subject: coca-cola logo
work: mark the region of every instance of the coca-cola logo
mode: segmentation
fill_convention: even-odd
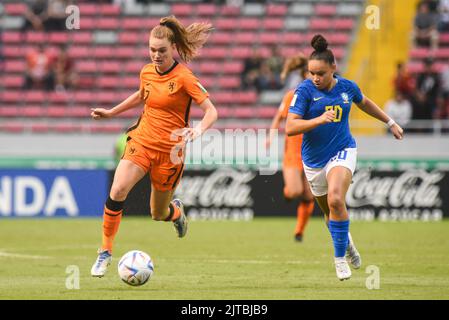
[[[372,205],[376,207],[402,207],[411,208],[409,207],[424,208],[439,207],[443,204],[440,195],[440,186],[436,185],[444,178],[444,174],[438,171],[428,172],[424,170],[417,169],[406,171],[396,177],[390,176],[382,176],[371,177],[371,171],[365,170],[357,171],[353,177],[353,183],[350,187],[347,194],[346,199],[348,206],[353,207],[359,207],[368,205]]]
[[[246,207],[253,205],[253,200],[250,195],[252,187],[247,184],[256,176],[256,172],[246,171],[241,171],[226,167],[218,169],[207,176],[184,176],[174,196],[181,198],[186,206],[217,207]]]

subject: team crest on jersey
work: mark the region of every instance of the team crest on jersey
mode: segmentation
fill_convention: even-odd
[[[207,93],[207,90],[198,82],[196,83],[199,88],[205,93]]]
[[[342,98],[344,103],[347,104],[345,103],[349,103],[349,97],[347,93],[345,92],[344,91],[341,95]]]
[[[173,93],[176,87],[176,83],[172,81],[170,83],[169,81],[168,88],[169,92],[172,93]]]

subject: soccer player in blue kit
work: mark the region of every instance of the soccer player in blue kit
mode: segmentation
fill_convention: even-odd
[[[333,241],[335,266],[338,279],[345,280],[351,278],[351,271],[348,260],[355,270],[361,267],[361,258],[352,240],[349,230],[349,217],[345,203],[345,197],[355,169],[357,152],[356,143],[350,132],[348,120],[350,110],[353,102],[363,111],[388,125],[392,134],[397,139],[403,139],[403,129],[371,100],[362,94],[358,86],[354,82],[335,75],[336,67],[334,55],[328,48],[328,43],[322,35],[315,35],[311,43],[314,49],[309,58],[308,68],[311,77],[303,82],[297,87],[290,106],[286,127],[286,133],[290,136],[304,133],[301,152],[303,161],[305,174],[314,196],[325,215],[327,225]]]

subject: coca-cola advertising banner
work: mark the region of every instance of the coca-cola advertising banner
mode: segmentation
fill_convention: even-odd
[[[186,213],[191,220],[250,220],[256,216],[296,216],[296,208],[299,200],[287,201],[283,198],[283,177],[280,171],[272,175],[262,175],[257,171],[246,168],[223,167],[210,170],[186,170],[176,191],[174,197],[182,199],[185,205]],[[441,220],[443,216],[449,216],[449,171],[412,169],[404,171],[387,171],[362,169],[355,172],[346,200],[351,219],[356,220],[372,220],[377,219],[385,221],[414,220]],[[136,186],[129,195],[124,208],[125,214],[134,215],[145,215],[149,214],[150,181],[147,175]],[[313,215],[321,215],[317,205]]]

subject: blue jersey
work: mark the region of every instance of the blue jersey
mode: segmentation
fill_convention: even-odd
[[[337,84],[329,91],[317,89],[309,78],[296,87],[295,93],[290,106],[289,112],[297,114],[306,120],[312,119],[320,116],[326,111],[331,110],[335,111],[336,116],[333,122],[321,125],[308,132],[304,133],[302,147],[302,159],[306,166],[313,168],[321,168],[325,166],[328,161],[340,151],[346,148],[356,148],[356,143],[350,132],[348,120],[352,102],[359,103],[363,100],[363,96],[358,86],[352,81],[336,76]]]

